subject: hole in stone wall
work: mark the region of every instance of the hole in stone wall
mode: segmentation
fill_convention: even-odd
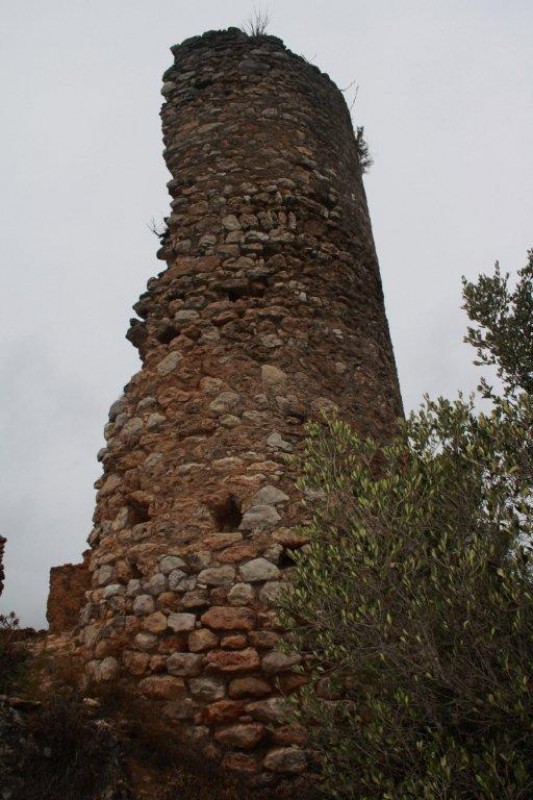
[[[235,302],[240,299],[249,295],[249,291],[248,287],[246,288],[234,288],[228,289],[226,293],[227,299],[231,302]]]
[[[160,343],[164,344],[168,344],[175,338],[180,334],[175,328],[171,326],[166,326],[162,331],[158,333],[156,338]]]
[[[212,506],[211,511],[216,527],[218,531],[227,532],[237,531],[240,525],[243,516],[238,499],[233,494],[229,494],[223,502]]]
[[[293,555],[292,551],[288,550],[289,549],[284,549],[280,557],[278,564],[279,568],[288,568],[294,566],[295,561]]]
[[[225,291],[226,298],[231,302],[235,302],[242,298],[251,297],[263,297],[265,293],[265,285],[263,284],[254,283],[250,286],[244,287],[240,287],[240,286],[228,288]]]
[[[138,567],[136,563],[130,560],[128,560],[128,565],[131,578],[136,579],[141,579],[143,576],[143,574]]]
[[[134,499],[130,498],[128,503],[130,512],[128,523],[132,526],[140,523],[147,522],[151,519],[148,510],[148,503],[142,503]]]

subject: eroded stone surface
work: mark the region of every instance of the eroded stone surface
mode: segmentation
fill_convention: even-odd
[[[6,541],[5,537],[0,536],[0,597],[3,591],[5,574],[4,570],[3,561],[4,552]]]
[[[97,498],[84,590],[71,592],[76,614],[51,614],[58,628],[77,628],[77,652],[91,681],[102,682],[125,678],[207,754],[239,773],[262,772],[266,783],[279,775],[300,773],[306,768],[305,736],[284,720],[282,696],[298,690],[306,676],[294,669],[300,660],[277,651],[281,632],[274,607],[279,588],[290,585],[291,551],[307,544],[299,526],[320,497],[298,492],[296,455],[302,448],[305,421],[333,411],[356,426],[361,435],[388,436],[402,408],[385,314],[377,262],[351,122],[343,97],[329,79],[271,37],[251,37],[233,29],[198,37],[172,49],[175,61],[164,77],[162,118],[171,207],[158,256],[164,264],[135,305],[136,316],[126,336],[138,350],[143,365],[113,405],[105,430],[106,446],[98,453],[104,475],[96,482]],[[51,591],[56,610],[69,590],[69,580]]]

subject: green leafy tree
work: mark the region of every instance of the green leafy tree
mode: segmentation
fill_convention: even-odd
[[[532,569],[533,377],[532,252],[513,292],[499,272],[464,285],[465,308],[475,326],[468,329],[467,340],[477,348],[480,363],[495,365],[503,388],[499,396],[483,381],[480,391],[491,398],[491,410],[477,414],[473,398],[429,400],[399,426],[397,438],[387,445],[361,440],[347,424],[335,419],[310,426],[303,462],[302,487],[313,500],[313,519],[305,530],[310,543],[296,555],[292,590],[281,599],[281,614],[291,630],[290,645],[303,654],[310,680],[298,700],[298,713],[311,732],[311,743],[321,759],[327,797],[392,800],[468,800],[472,798],[511,800],[533,798],[533,573]]]

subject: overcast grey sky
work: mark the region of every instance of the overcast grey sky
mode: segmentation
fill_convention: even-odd
[[[24,624],[43,626],[49,567],[79,559],[91,526],[94,498],[92,484],[101,474],[96,459],[109,406],[139,365],[135,349],[124,339],[132,305],[161,265],[155,258],[158,242],[146,227],[151,218],[161,219],[169,209],[159,121],[161,73],[171,64],[170,45],[207,30],[243,24],[253,7],[247,0],[7,0],[0,0],[0,83],[3,120],[0,130],[2,260],[1,267],[1,533],[7,537],[5,588],[0,611],[17,610]],[[270,32],[283,38],[288,47],[317,64],[342,88],[354,81],[360,86],[355,112],[356,124],[364,124],[375,161],[366,183],[405,406],[415,408],[424,392],[454,396],[459,388],[471,390],[477,382],[468,348],[461,343],[466,321],[460,309],[460,276],[490,271],[495,260],[512,272],[526,263],[526,250],[533,245],[533,2],[524,0],[269,0]]]

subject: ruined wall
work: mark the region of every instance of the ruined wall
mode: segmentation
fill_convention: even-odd
[[[49,624],[50,633],[56,634],[73,628],[77,625],[81,606],[85,604],[85,595],[91,584],[91,576],[88,568],[91,551],[89,550],[84,553],[82,564],[67,564],[50,569],[50,587],[47,604],[46,618]]]
[[[5,576],[3,564],[3,559],[6,540],[3,536],[0,536],[0,597],[2,593],[4,586],[4,580]]]
[[[128,677],[170,719],[185,723],[195,744],[230,768],[270,781],[273,775],[302,772],[306,763],[302,732],[283,723],[283,697],[299,686],[302,677],[291,671],[296,662],[277,651],[280,632],[272,602],[291,571],[291,552],[305,543],[295,527],[307,517],[306,500],[295,487],[296,467],[290,458],[302,444],[305,421],[335,407],[365,435],[387,436],[402,410],[372,234],[351,121],[342,95],[329,79],[272,37],[252,38],[234,29],[204,35],[172,48],[175,61],[164,77],[162,114],[166,162],[170,171],[171,212],[159,256],[167,264],[136,305],[128,337],[139,350],[143,366],[111,409],[98,489],[94,531],[90,534],[92,585],[80,615],[79,646],[91,681]]]

